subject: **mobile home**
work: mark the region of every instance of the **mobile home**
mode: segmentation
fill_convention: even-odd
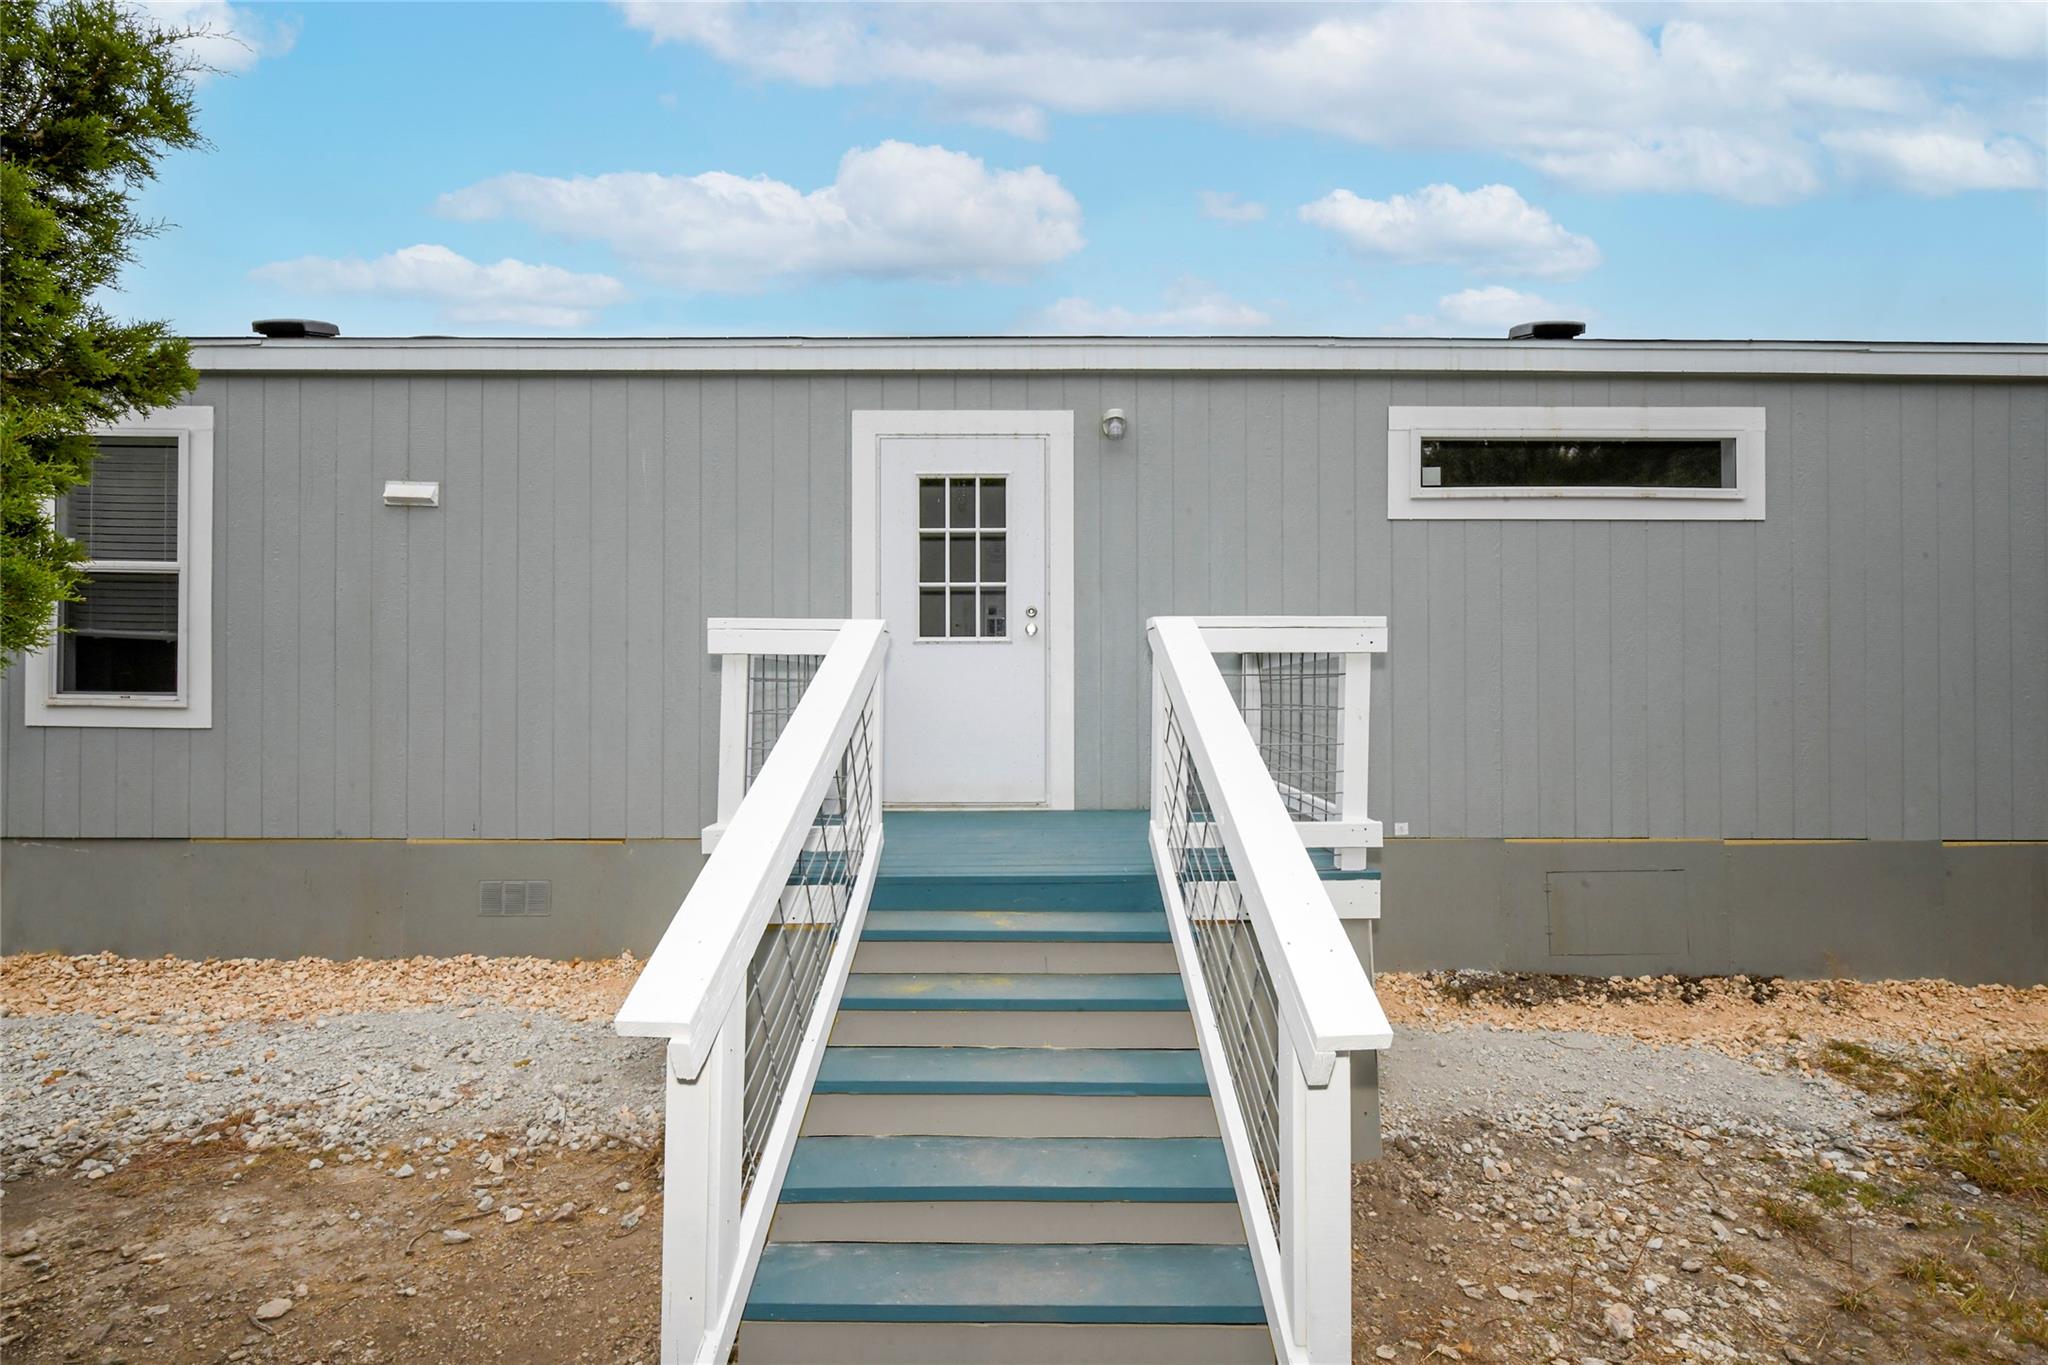
[[[527,340],[218,338],[194,344],[201,382],[186,405],[112,435],[96,508],[128,483],[158,496],[147,573],[106,573],[57,649],[8,672],[4,728],[6,947],[206,954],[601,953],[650,945],[700,866],[703,830],[717,821],[720,683],[708,619],[877,617],[889,623],[889,804],[1133,810],[1147,805],[1152,701],[1146,622],[1156,616],[1384,616],[1389,649],[1372,661],[1369,812],[1386,830],[1381,964],[1584,971],[1838,973],[2039,981],[2048,965],[2048,356],[2042,345],[1619,341],[1537,338],[1453,341],[1314,339]],[[1619,472],[1486,464],[1606,440]],[[95,638],[145,600],[143,642]]]

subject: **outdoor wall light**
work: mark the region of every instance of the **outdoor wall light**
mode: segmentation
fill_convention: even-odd
[[[384,485],[383,500],[387,506],[414,507],[438,507],[440,503],[440,486],[438,482],[389,481]]]
[[[1101,420],[1101,430],[1104,436],[1111,440],[1121,440],[1127,429],[1127,421],[1124,411],[1118,408],[1112,408],[1105,411]]]

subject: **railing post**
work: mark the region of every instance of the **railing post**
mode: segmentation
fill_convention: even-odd
[[[1310,1087],[1299,1067],[1287,1020],[1280,1019],[1281,1045],[1278,1050],[1280,1139],[1279,1242],[1293,1338],[1312,1365],[1351,1361],[1351,1056],[1340,1053],[1328,1085]]]
[[[884,702],[886,691],[886,655],[883,673],[878,674],[872,686],[867,703],[872,708],[867,736],[867,761],[871,790],[868,833],[870,848],[878,848],[883,826],[883,810]]]
[[[694,1078],[684,1078],[686,1051],[677,1041],[669,1043],[666,1067],[662,1265],[661,1359],[664,1365],[681,1365],[706,1359],[716,1344],[705,1342],[721,1303],[737,1246],[741,1199],[741,1132],[743,1111],[745,995],[737,994],[707,1058]]]
[[[1163,804],[1168,798],[1167,762],[1168,724],[1170,701],[1156,658],[1152,670],[1151,705],[1151,808],[1156,823],[1169,808]]]
[[[749,707],[748,693],[750,654],[723,654],[721,658],[721,689],[719,743],[717,820],[722,827],[731,820],[745,794],[747,777]]]
[[[1261,711],[1263,703],[1263,682],[1261,670],[1262,656],[1255,654],[1240,654],[1239,661],[1242,695],[1242,713],[1245,724],[1255,746],[1262,745],[1264,741]]]
[[[1362,822],[1368,819],[1370,714],[1370,653],[1350,652],[1343,655],[1341,738],[1343,760],[1338,819],[1347,822]],[[1364,870],[1368,864],[1368,850],[1363,847],[1342,847],[1335,850],[1336,866],[1345,871]]]

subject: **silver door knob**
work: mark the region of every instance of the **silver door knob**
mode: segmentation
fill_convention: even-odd
[[[1039,629],[1036,619],[1039,610],[1034,606],[1026,609],[1026,619],[1025,634],[1030,637],[1035,637]]]

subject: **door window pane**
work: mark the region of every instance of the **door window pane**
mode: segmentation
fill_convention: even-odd
[[[920,582],[927,584],[942,584],[945,580],[945,543],[939,536],[925,536],[920,541]]]
[[[1002,589],[984,589],[981,595],[982,635],[986,637],[1002,637],[1007,635],[1006,594]]]
[[[920,594],[920,608],[919,635],[928,638],[939,638],[945,636],[944,592],[940,590],[922,590]]]
[[[1006,540],[1003,535],[984,535],[981,540],[981,582],[986,583],[1001,583],[1006,581]]]
[[[976,594],[974,589],[953,589],[950,594],[949,635],[958,638],[973,638],[976,634],[975,602]]]
[[[919,495],[919,525],[924,528],[941,528],[944,524],[944,479],[928,478],[920,480]]]
[[[975,508],[975,480],[971,478],[958,478],[950,481],[949,508],[950,525],[956,529],[964,528],[972,529],[976,523]]]
[[[986,478],[981,481],[981,511],[980,524],[984,529],[1005,527],[1005,480],[1001,478]]]
[[[971,584],[976,581],[975,566],[975,537],[971,535],[955,535],[950,540],[950,581],[955,584]]]

